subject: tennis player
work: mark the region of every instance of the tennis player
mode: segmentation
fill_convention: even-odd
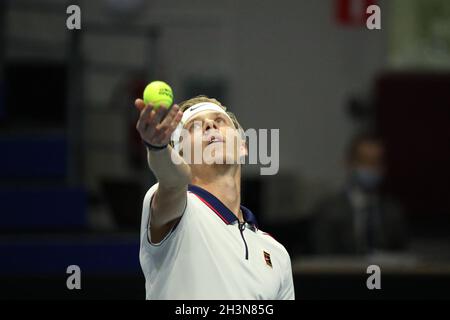
[[[245,140],[242,136],[243,131],[235,117],[218,101],[202,95],[170,107],[169,112],[164,108],[155,109],[138,98],[135,103],[140,115],[136,127],[147,149],[148,164],[158,180],[146,193],[143,203],[141,230],[140,262],[146,281],[146,299],[294,299],[294,290],[290,257],[284,247],[269,235],[259,229],[254,214],[241,204],[241,158],[246,152]],[[203,158],[199,163],[187,163],[186,152],[193,152],[210,147],[212,158],[222,160],[212,163]],[[234,148],[226,148],[233,140],[239,141]]]

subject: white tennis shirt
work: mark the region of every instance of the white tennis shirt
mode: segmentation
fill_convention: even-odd
[[[294,290],[291,263],[289,255],[283,246],[269,235],[258,229],[255,217],[247,208],[240,206],[246,223],[240,224],[236,216],[217,198],[207,191],[197,186],[190,185],[188,189],[187,202],[184,212],[179,222],[162,241],[156,244],[150,242],[149,228],[150,206],[152,197],[157,188],[157,183],[149,189],[144,198],[141,227],[140,263],[145,277],[146,299],[294,299]]]

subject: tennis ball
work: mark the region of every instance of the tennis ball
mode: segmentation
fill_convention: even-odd
[[[166,83],[162,81],[153,81],[147,85],[144,91],[143,95],[143,99],[146,104],[152,104],[155,110],[162,106],[168,109],[172,105],[173,101],[173,93],[171,87]]]

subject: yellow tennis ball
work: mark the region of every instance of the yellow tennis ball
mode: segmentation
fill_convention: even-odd
[[[162,81],[153,81],[147,85],[144,91],[143,95],[143,99],[146,104],[152,104],[155,110],[162,106],[168,109],[172,105],[173,101],[173,93],[171,87],[166,83]]]

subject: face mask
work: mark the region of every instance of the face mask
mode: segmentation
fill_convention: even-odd
[[[371,169],[361,168],[359,168],[354,170],[353,175],[353,179],[356,184],[364,189],[368,191],[376,189],[380,184],[382,179],[382,176],[378,173]]]

